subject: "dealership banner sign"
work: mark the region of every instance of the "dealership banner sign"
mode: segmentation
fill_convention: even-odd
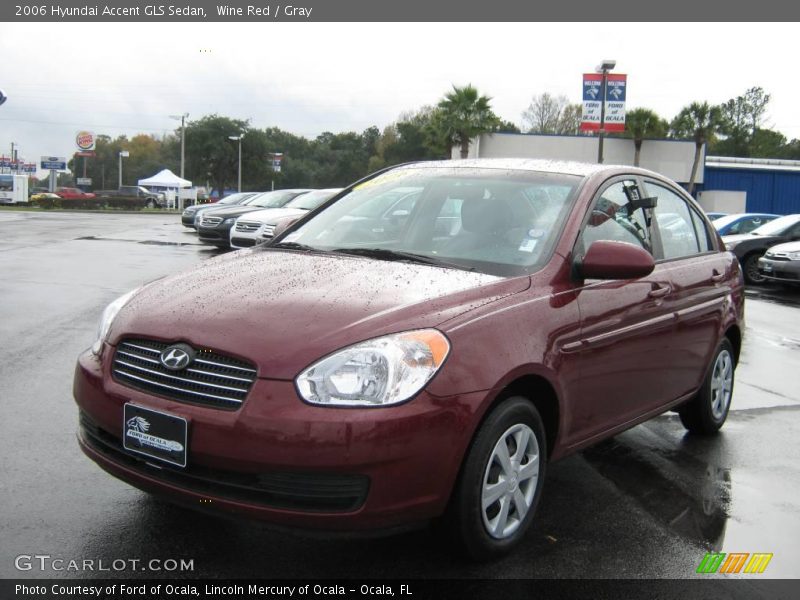
[[[621,132],[625,130],[625,110],[627,75],[623,74],[608,74],[605,99],[604,131],[609,132]],[[601,123],[603,75],[598,73],[583,74],[583,107],[581,125],[581,131],[599,131]]]

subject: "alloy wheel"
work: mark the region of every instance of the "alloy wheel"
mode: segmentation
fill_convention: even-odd
[[[488,534],[495,539],[504,539],[513,535],[521,525],[532,505],[536,491],[540,470],[540,451],[536,435],[528,425],[519,423],[506,430],[496,443],[486,466],[481,493],[481,511],[484,525]]]

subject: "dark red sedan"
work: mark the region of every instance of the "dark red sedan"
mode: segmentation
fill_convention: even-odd
[[[116,300],[104,312],[97,341],[78,361],[73,392],[80,408],[80,445],[87,455],[118,478],[187,506],[239,514],[302,528],[393,529],[444,518],[454,539],[474,558],[488,558],[509,551],[531,525],[549,462],[673,409],[691,432],[716,432],[727,418],[742,339],[744,299],[741,270],[695,202],[670,180],[641,169],[523,160],[467,160],[403,165],[364,180],[278,236],[270,245],[212,259],[193,270],[149,284]],[[410,200],[397,210],[395,189]]]

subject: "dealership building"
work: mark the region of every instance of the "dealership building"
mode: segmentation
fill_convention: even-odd
[[[695,181],[698,201],[706,210],[732,213],[743,212],[764,212],[780,214],[800,213],[800,161],[705,156],[705,147],[701,159],[706,168],[700,168]],[[597,162],[598,140],[597,136],[498,133],[481,135],[472,139],[468,158],[529,158]],[[665,140],[645,140],[641,146],[640,166],[667,176],[685,187],[690,179],[695,150],[694,141]],[[604,163],[608,165],[632,165],[635,151],[633,139],[607,136],[604,141]],[[460,157],[460,147],[453,147],[452,158]]]

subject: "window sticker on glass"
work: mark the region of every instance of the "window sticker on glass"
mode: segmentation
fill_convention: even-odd
[[[532,253],[534,250],[538,242],[538,240],[528,236],[526,236],[523,240],[518,249],[521,252],[525,252]]]

